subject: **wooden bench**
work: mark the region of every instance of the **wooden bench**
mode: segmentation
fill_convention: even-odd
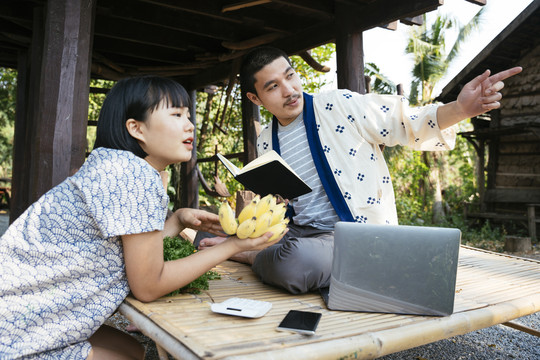
[[[210,280],[209,289],[199,294],[179,294],[144,304],[129,295],[119,309],[142,333],[154,340],[162,359],[169,359],[168,353],[177,359],[211,360],[312,359],[371,359],[499,324],[504,324],[536,336],[540,335],[537,329],[527,328],[510,321],[538,312],[540,308],[540,262],[536,260],[519,258],[466,247],[461,247],[458,268],[454,312],[451,316],[441,317],[337,311],[328,310],[318,292],[294,295],[262,283],[248,265],[227,261],[213,269],[221,274],[221,280]],[[210,305],[215,302],[221,302],[233,296],[273,302],[273,306],[265,316],[255,319],[242,318],[213,313]],[[290,309],[322,313],[322,317],[315,336],[308,336],[276,331],[276,327]]]
[[[540,208],[540,189],[488,189],[485,194],[484,202],[490,210],[474,212],[469,211],[470,204],[466,204],[464,210],[465,218],[475,218],[490,219],[498,221],[517,221],[526,224],[531,241],[537,240],[536,231],[536,224],[540,223],[540,212],[537,216],[536,208]],[[497,206],[510,205],[511,203],[517,209],[497,209]]]

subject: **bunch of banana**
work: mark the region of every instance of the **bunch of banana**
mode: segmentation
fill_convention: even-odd
[[[289,220],[285,218],[286,207],[284,203],[277,204],[275,196],[270,194],[262,198],[258,195],[246,206],[245,206],[235,219],[235,214],[227,201],[223,202],[219,209],[219,215],[220,223],[224,231],[229,235],[235,235],[241,239],[260,237],[267,232],[271,232],[274,234],[268,241],[273,241],[282,235],[285,231]]]

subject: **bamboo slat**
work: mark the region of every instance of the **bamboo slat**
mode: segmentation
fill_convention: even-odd
[[[215,268],[222,276],[221,280],[211,281],[209,290],[197,295],[185,294],[162,298],[150,303],[144,304],[131,297],[127,298],[120,310],[148,336],[176,358],[211,359],[268,359],[301,358],[320,359],[341,357],[346,358],[372,358],[505,322],[540,311],[540,261],[518,258],[462,247],[460,253],[456,289],[454,314],[446,317],[433,317],[391,314],[329,311],[318,293],[296,295],[262,284],[247,265],[227,261]],[[221,302],[231,297],[243,297],[273,302],[273,308],[262,318],[250,319],[217,314],[210,311],[211,302]],[[319,312],[323,314],[315,335],[310,337],[289,333],[276,331],[276,327],[287,312],[292,309]]]

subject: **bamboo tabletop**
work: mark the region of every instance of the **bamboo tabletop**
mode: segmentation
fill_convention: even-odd
[[[313,359],[349,359],[374,358],[509,321],[513,319],[540,311],[540,262],[466,247],[461,247],[458,268],[454,312],[451,316],[439,317],[334,311],[329,311],[318,293],[296,295],[262,284],[246,265],[228,261],[215,268],[221,275],[221,279],[211,281],[209,290],[198,295],[186,294],[162,298],[150,303],[142,303],[129,296],[120,309],[143,333],[154,340],[160,349],[164,349],[175,358],[188,359],[280,359],[292,358]],[[213,313],[210,309],[211,303],[223,301],[233,296],[273,302],[273,308],[264,316],[257,319],[243,318]],[[315,335],[309,336],[276,331],[276,327],[290,309],[319,312],[322,316]]]

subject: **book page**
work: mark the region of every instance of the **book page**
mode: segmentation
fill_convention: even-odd
[[[218,153],[216,155],[223,164],[235,178],[237,175],[240,171],[241,170],[230,161],[222,155]]]
[[[240,170],[240,173],[243,173],[252,169],[258,167],[262,165],[276,160],[283,164],[287,169],[297,176],[298,176],[294,171],[281,157],[276,151],[272,150],[255,159],[249,163]]]

